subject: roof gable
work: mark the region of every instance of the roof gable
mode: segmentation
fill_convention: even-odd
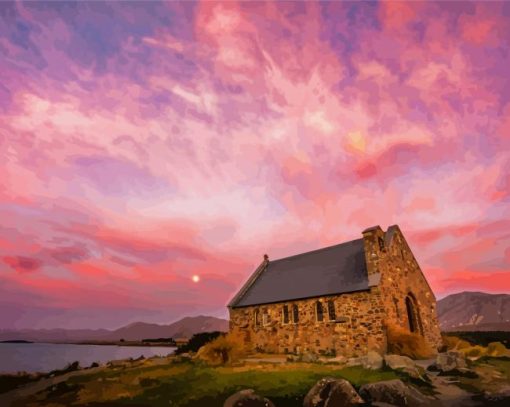
[[[268,262],[263,271],[259,272],[256,278],[242,294],[235,297],[229,305],[233,307],[240,307],[278,302],[350,292],[369,289],[369,284],[364,249],[363,239],[358,239],[349,242]]]

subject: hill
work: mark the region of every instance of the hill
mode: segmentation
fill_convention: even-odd
[[[74,330],[58,329],[35,329],[13,330],[0,330],[0,341],[11,340],[22,340],[38,342],[69,342],[92,341],[118,341],[121,339],[128,341],[135,341],[150,338],[172,337],[173,338],[189,338],[195,333],[211,331],[228,331],[228,321],[219,318],[207,316],[197,316],[195,317],[186,317],[173,323],[166,325],[162,325],[140,322],[136,322],[115,330],[111,330],[101,329],[97,330],[85,329]]]
[[[491,294],[480,292],[462,292],[447,296],[437,302],[437,308],[440,325],[442,331],[510,331],[510,295],[506,294]]]

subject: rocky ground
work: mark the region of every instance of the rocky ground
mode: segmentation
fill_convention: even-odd
[[[119,361],[102,366],[74,371],[40,379],[0,394],[0,406],[105,406],[128,405],[142,406],[251,407],[269,407],[302,406],[307,407],[382,406],[510,406],[510,357],[482,357],[475,360],[466,359],[461,353],[449,351],[430,360],[414,361],[404,356],[388,355],[382,357],[375,353],[359,358],[319,358],[313,355],[298,357],[261,355],[244,359],[228,366],[208,366],[184,356],[131,361]]]

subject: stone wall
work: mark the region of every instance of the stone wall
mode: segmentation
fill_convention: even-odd
[[[386,349],[385,336],[383,329],[384,309],[378,287],[370,290],[353,293],[273,304],[230,309],[230,330],[245,340],[246,344],[254,350],[272,353],[314,353],[336,355],[355,356],[364,355],[370,348],[382,352]],[[316,301],[323,303],[324,317],[323,322],[317,321],[316,308]],[[329,320],[328,301],[333,301],[335,309],[335,321]],[[295,324],[292,319],[292,309],[294,304],[298,306],[299,312],[299,321]],[[288,324],[283,323],[283,308],[286,304],[290,312],[290,320]],[[262,316],[266,311],[269,315],[269,320],[265,325]],[[259,324],[255,322],[255,313],[259,313]]]
[[[380,274],[379,286],[385,310],[387,322],[399,325],[407,329],[410,327],[406,303],[406,296],[411,298],[417,311],[417,315],[415,323],[417,331],[421,333],[433,348],[441,347],[442,343],[436,309],[436,299],[400,229],[396,226],[391,226],[385,234],[380,227],[370,229],[364,232],[366,260],[369,274]]]

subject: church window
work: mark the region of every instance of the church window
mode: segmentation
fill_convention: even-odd
[[[258,309],[254,311],[254,322],[255,326],[260,326],[260,313]]]
[[[380,236],[378,239],[379,247],[380,251],[385,251],[385,248],[384,241]]]
[[[264,326],[269,325],[270,321],[270,316],[267,310],[265,310],[262,317],[262,322]]]
[[[283,308],[283,324],[288,324],[290,322],[289,313],[289,309],[288,305],[284,305]]]
[[[322,322],[324,318],[323,306],[321,302],[317,300],[316,305],[316,318],[318,322]]]
[[[293,307],[293,321],[296,325],[299,321],[299,310],[298,305],[294,304]]]
[[[330,300],[327,304],[328,304],[328,316],[330,321],[335,321],[336,319],[336,314],[334,301]]]

